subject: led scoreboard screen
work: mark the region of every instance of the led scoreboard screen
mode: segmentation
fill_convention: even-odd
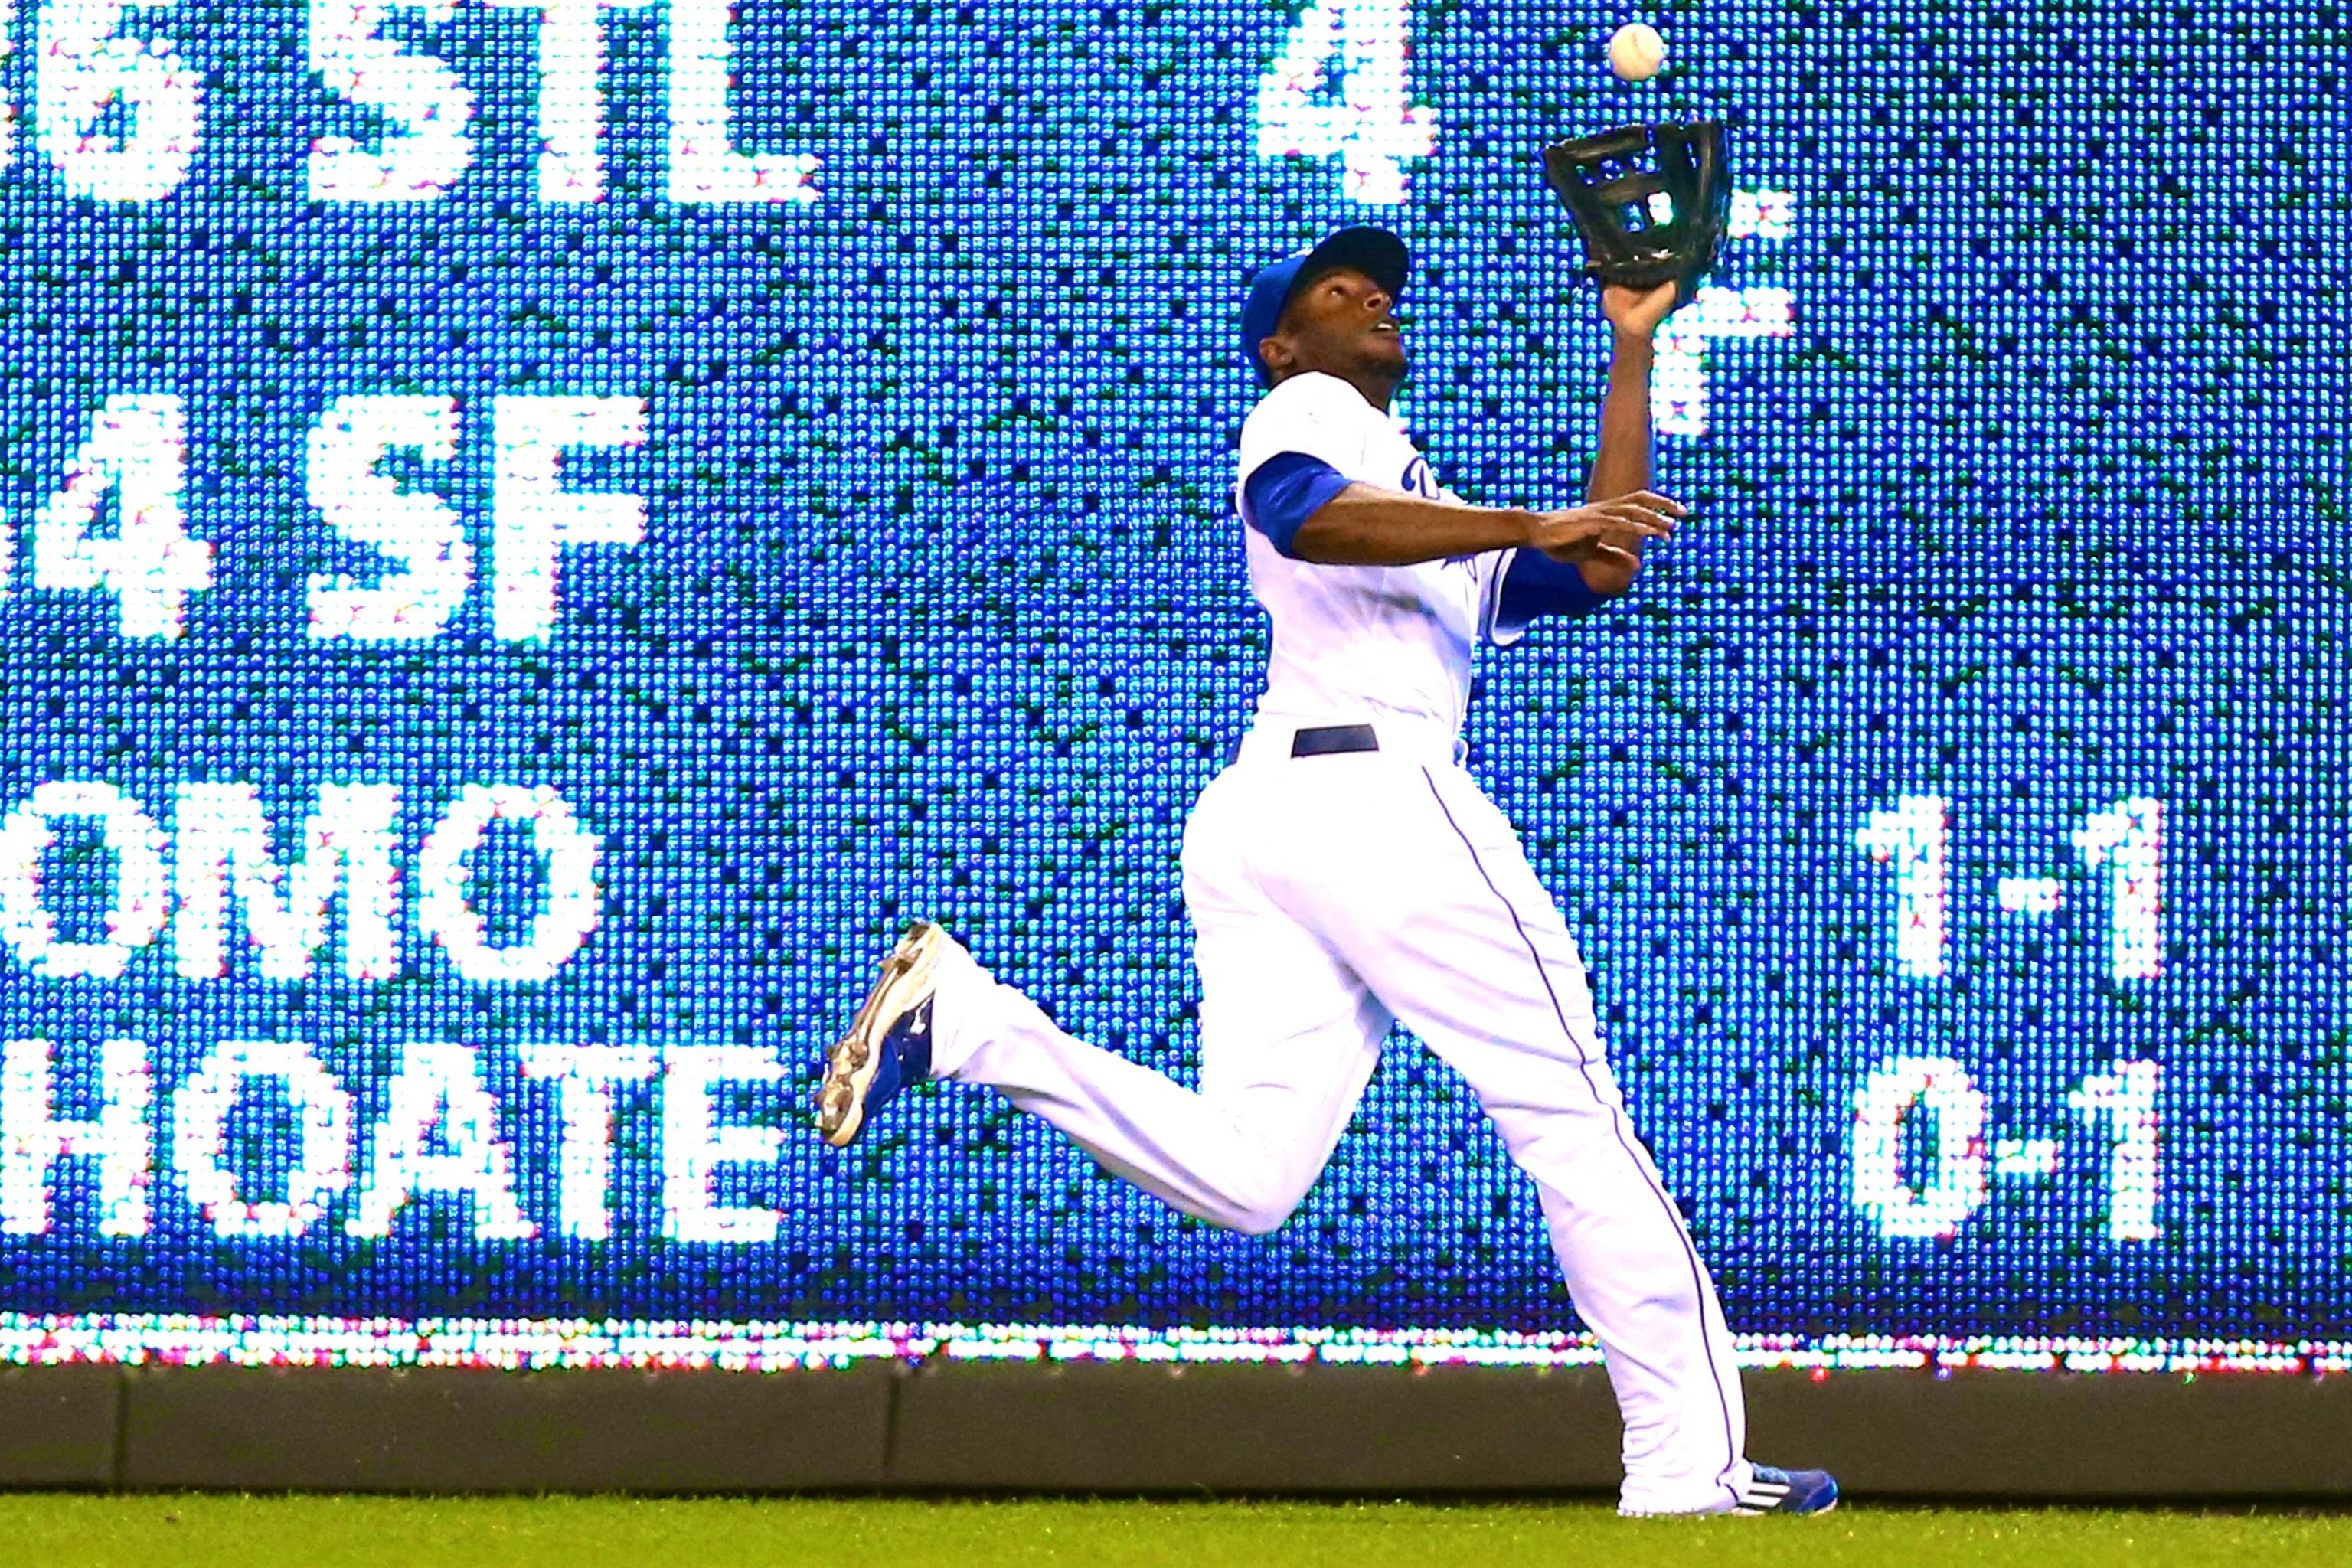
[[[20,0],[0,26],[0,1358],[741,1363],[929,1351],[1559,1361],[1590,1357],[1524,1181],[1458,1079],[1400,1034],[1327,1175],[1286,1227],[1248,1238],[1175,1217],[982,1089],[925,1090],[837,1153],[811,1130],[815,1070],[905,921],[936,915],[1073,1032],[1191,1081],[1198,996],[1174,859],[1184,813],[1245,723],[1266,652],[1231,502],[1236,432],[1256,393],[1236,340],[1248,271],[1347,221],[1391,224],[1413,246],[1402,418],[1453,489],[1494,505],[1580,500],[1609,346],[1569,220],[1536,170],[1545,142],[1637,121],[1724,117],[1737,191],[1722,267],[1658,339],[1657,476],[1694,513],[1627,598],[1481,658],[1468,755],[1580,935],[1617,1069],[1753,1359],[2336,1366],[2352,1355],[2347,455],[2347,23],[2335,6],[1691,4],[1664,14],[1666,75],[1629,87],[1601,63],[1614,9],[1443,0],[446,0],[257,5]]]

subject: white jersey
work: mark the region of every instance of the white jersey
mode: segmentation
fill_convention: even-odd
[[[1257,527],[1247,525],[1244,489],[1257,467],[1285,452],[1318,458],[1351,482],[1460,505],[1460,499],[1438,484],[1425,458],[1396,420],[1374,408],[1350,383],[1323,373],[1307,373],[1283,381],[1260,401],[1242,427],[1236,509],[1243,511],[1252,593],[1272,621],[1272,644],[1266,687],[1256,710],[1262,717],[1304,722],[1374,722],[1388,714],[1458,734],[1466,710],[1472,648],[1478,641],[1516,642],[1518,630],[1497,627],[1495,604],[1514,552],[1507,550],[1400,567],[1318,564],[1284,556]]]

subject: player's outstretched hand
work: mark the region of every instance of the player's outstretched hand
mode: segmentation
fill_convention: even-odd
[[[1678,501],[1647,489],[1570,510],[1537,514],[1528,544],[1555,560],[1572,563],[1638,559],[1635,552],[1625,547],[1627,539],[1670,538],[1687,510]]]

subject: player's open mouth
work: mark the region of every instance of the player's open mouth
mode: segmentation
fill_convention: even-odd
[[[1394,334],[1400,330],[1398,323],[1392,321],[1382,321],[1373,323],[1370,329],[1373,332]]]

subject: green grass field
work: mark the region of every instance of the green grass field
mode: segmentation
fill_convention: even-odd
[[[1621,1521],[1601,1503],[1517,1504],[929,1500],[911,1499],[646,1500],[619,1498],[427,1499],[0,1493],[0,1561],[30,1568],[333,1568],[338,1565],[589,1568],[601,1563],[685,1568],[1037,1563],[1362,1568],[1425,1563],[1467,1568],[1591,1563],[1605,1568],[1648,1568],[1648,1564],[1901,1565],[2032,1563],[2037,1568],[2118,1563],[2267,1565],[2352,1563],[2352,1515],[2275,1510],[1950,1509],[1854,1505],[1820,1521]]]

